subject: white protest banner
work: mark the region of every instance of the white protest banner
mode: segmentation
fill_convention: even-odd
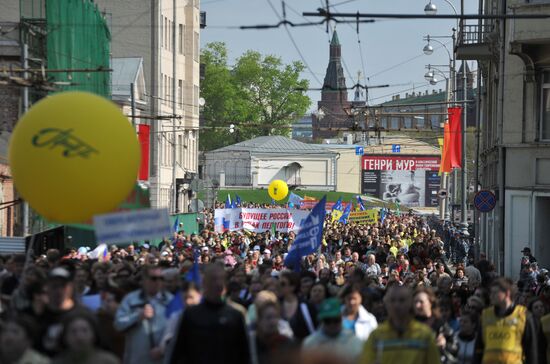
[[[261,232],[270,231],[273,223],[275,225],[275,229],[280,232],[299,231],[301,223],[307,216],[310,212],[296,209],[258,209],[236,208],[230,209],[215,209],[215,230],[218,232],[242,230],[246,230],[254,232]]]
[[[113,243],[127,242],[165,237],[171,236],[172,232],[167,209],[142,209],[137,210],[99,215],[93,217],[96,236],[99,242],[108,244]]]

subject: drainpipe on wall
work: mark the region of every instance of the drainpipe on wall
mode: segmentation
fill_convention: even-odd
[[[499,251],[500,274],[504,274],[504,260],[505,238],[505,163],[505,152],[503,144],[503,127],[504,105],[504,83],[505,79],[504,74],[505,69],[506,35],[505,37],[506,26],[505,19],[501,19],[499,26],[500,38],[499,63],[499,86],[497,102],[497,125],[498,147],[499,166],[498,177],[499,192],[498,199],[499,237],[500,238],[496,240],[500,242]],[[501,0],[501,14],[506,15],[506,0]]]
[[[334,187],[334,191],[337,191],[337,161],[338,161],[340,157],[340,153],[336,153],[336,156],[333,157],[333,177]]]

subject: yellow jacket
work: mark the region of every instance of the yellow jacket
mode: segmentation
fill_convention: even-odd
[[[482,363],[487,364],[514,364],[523,362],[523,355],[522,340],[526,325],[527,311],[525,306],[517,305],[511,314],[501,318],[496,316],[494,306],[487,308],[483,310],[481,319],[484,345],[485,345]]]
[[[415,320],[411,320],[403,335],[399,336],[393,327],[387,321],[380,325],[371,334],[365,344],[359,364],[424,364],[426,363],[435,364],[440,364],[440,352],[435,342],[435,336],[432,330],[426,325]]]

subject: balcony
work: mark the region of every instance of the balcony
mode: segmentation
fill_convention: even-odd
[[[466,24],[462,23],[461,28],[457,38],[456,51],[457,60],[481,60],[488,59],[492,56],[490,44],[496,40],[493,25],[484,24],[480,26],[477,24]]]

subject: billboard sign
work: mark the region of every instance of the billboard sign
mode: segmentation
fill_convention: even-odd
[[[438,205],[438,193],[440,186],[440,178],[438,174],[440,158],[436,156],[376,156],[368,155],[362,157],[362,194],[369,194],[389,202],[396,202],[409,207],[432,207]]]

